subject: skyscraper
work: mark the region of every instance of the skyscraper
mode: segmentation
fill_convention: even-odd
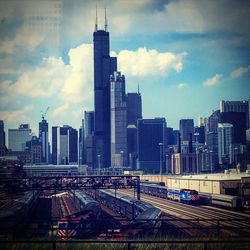
[[[181,119],[179,123],[179,126],[181,138],[182,141],[189,141],[190,135],[191,133],[193,138],[194,128],[194,123],[193,119]]]
[[[164,167],[165,158],[163,153],[165,148],[165,133],[166,123],[165,118],[156,118],[154,119],[139,119],[137,122],[137,131],[138,141],[137,139],[138,147],[137,146],[138,154],[138,168],[148,173],[160,173],[160,163]],[[165,172],[163,168],[163,172]]]
[[[114,57],[110,57],[109,38],[109,32],[107,31],[107,27],[106,14],[105,17],[105,30],[98,30],[97,18],[96,16],[96,21],[95,30],[93,34],[94,40],[94,105],[95,109],[94,124],[94,130],[95,160],[94,158],[95,165],[97,168],[98,158],[99,154],[101,162],[101,167],[109,167],[111,162],[110,161],[110,147],[111,149],[110,143],[111,139],[110,132],[111,129],[110,124],[110,77],[117,69],[117,59]]]
[[[232,124],[234,129],[233,138],[233,143],[238,144],[246,144],[246,121],[245,119],[246,117],[244,112],[221,112],[220,115],[220,123],[228,123]]]
[[[85,111],[84,114],[84,130],[85,138],[87,137],[85,136],[92,135],[94,131],[94,111]]]
[[[8,148],[12,150],[13,151],[25,151],[26,146],[26,142],[31,140],[32,136],[32,131],[29,126],[29,124],[21,124],[18,129],[9,129],[8,132]]]
[[[49,163],[49,153],[48,136],[48,125],[47,121],[43,118],[41,122],[39,122],[39,139],[41,143],[42,149],[42,155],[41,162],[44,163]]]
[[[70,164],[77,164],[78,160],[78,135],[77,130],[67,125],[63,125],[62,127],[58,126],[54,127],[52,127],[52,163],[55,164],[61,164],[65,165]]]
[[[114,72],[114,75],[110,77],[111,87],[110,85],[111,105],[110,103],[111,111],[111,166],[122,166],[127,165],[127,107],[125,91],[125,77],[119,72]]]
[[[4,147],[5,145],[5,135],[4,128],[4,124],[3,120],[0,120],[0,148],[1,146]]]
[[[78,133],[77,129],[71,128],[69,128],[67,132],[68,136],[68,163],[71,164],[77,164],[78,162]]]
[[[218,151],[219,163],[222,164],[227,164],[231,163],[230,160],[230,150],[232,150],[233,138],[233,125],[228,123],[219,123],[218,126]]]
[[[250,124],[249,123],[249,101],[243,100],[245,101],[226,101],[222,100],[221,102],[220,100],[220,111],[223,112],[241,112],[245,113],[246,130],[247,129],[248,129]]]
[[[142,117],[142,104],[141,95],[138,90],[138,93],[128,93],[127,96],[127,124],[130,125],[137,125],[137,119],[141,119]]]

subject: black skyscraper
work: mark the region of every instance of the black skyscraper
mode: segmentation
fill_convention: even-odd
[[[244,112],[222,112],[220,113],[220,117],[219,119],[220,123],[229,123],[233,125],[233,131],[234,129],[233,138],[233,142],[237,144],[246,144],[246,116]]]
[[[3,146],[4,148],[5,144],[5,135],[4,128],[4,124],[3,120],[0,120],[0,146]]]
[[[49,163],[49,152],[48,135],[48,125],[47,121],[43,118],[41,122],[39,122],[39,139],[41,143],[42,147],[42,163]]]
[[[113,72],[117,71],[117,61],[115,57],[110,57],[109,52],[110,52],[109,45],[109,32],[107,32],[107,26],[105,22],[105,30],[98,30],[96,22],[96,28],[93,34],[94,40],[94,105],[95,109],[94,124],[95,128],[94,129],[95,159],[94,159],[96,168],[97,167],[98,159],[97,155],[100,155],[101,163],[101,167],[109,167],[110,165],[110,125],[110,76]]]
[[[138,167],[142,170],[147,173],[160,173],[160,151],[162,155],[161,161],[162,159],[162,167],[164,164],[165,158],[162,153],[165,148],[165,133],[166,123],[165,118],[156,118],[154,119],[139,119],[137,122],[137,131],[138,141],[137,139],[138,146],[137,151],[138,149]],[[165,167],[162,171],[165,172]],[[163,145],[159,145],[160,142]]]
[[[142,117],[142,104],[141,95],[138,91],[138,93],[128,93],[127,96],[127,124],[130,125],[137,125],[137,119],[141,119]]]

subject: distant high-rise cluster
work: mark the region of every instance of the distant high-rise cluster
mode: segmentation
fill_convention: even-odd
[[[85,111],[81,118],[80,131],[68,125],[58,126],[52,126],[52,140],[50,146],[49,139],[49,125],[43,115],[39,127],[39,133],[38,137],[33,134],[28,124],[21,124],[18,129],[8,129],[8,150],[5,142],[4,121],[0,120],[0,155],[16,155],[26,164],[52,164],[59,165],[76,164],[85,165],[94,170],[107,169],[114,171],[121,169],[141,170],[145,173],[189,174],[194,173],[222,171],[232,167],[244,170],[250,162],[249,101],[220,101],[220,110],[213,111],[209,117],[198,117],[197,127],[192,118],[181,118],[179,122],[179,129],[174,129],[167,126],[167,120],[163,117],[142,119],[142,97],[138,87],[138,91],[134,93],[126,93],[126,85],[125,76],[117,70],[117,58],[110,56],[109,35],[107,28],[106,14],[104,30],[98,29],[97,18],[93,35],[94,55],[94,111]],[[54,3],[60,7],[60,1]],[[35,22],[36,18],[30,22]]]

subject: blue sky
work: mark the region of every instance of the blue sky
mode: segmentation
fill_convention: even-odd
[[[84,110],[93,110],[93,57],[92,38],[95,20],[95,5],[98,4],[98,25],[101,30],[104,25],[104,6],[107,6],[108,22],[111,44],[111,54],[118,56],[118,69],[125,74],[127,91],[136,91],[139,82],[143,101],[143,114],[144,118],[165,117],[169,126],[178,128],[179,118],[192,118],[197,121],[198,116],[208,117],[213,110],[219,109],[219,100],[242,100],[250,98],[250,28],[250,1],[236,0],[184,0],[180,1],[148,0],[72,1],[62,0],[0,0],[0,119],[4,120],[6,129],[16,127],[21,123],[29,123],[36,134],[42,112],[50,107],[46,117],[50,126],[67,124],[79,129]]]

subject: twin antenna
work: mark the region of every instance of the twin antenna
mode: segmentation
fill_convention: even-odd
[[[106,11],[106,7],[104,8],[105,12],[105,19],[104,30],[107,31],[108,25],[107,16]],[[97,8],[97,4],[96,7],[96,18],[95,27],[95,31],[99,30],[98,29],[98,17]]]

